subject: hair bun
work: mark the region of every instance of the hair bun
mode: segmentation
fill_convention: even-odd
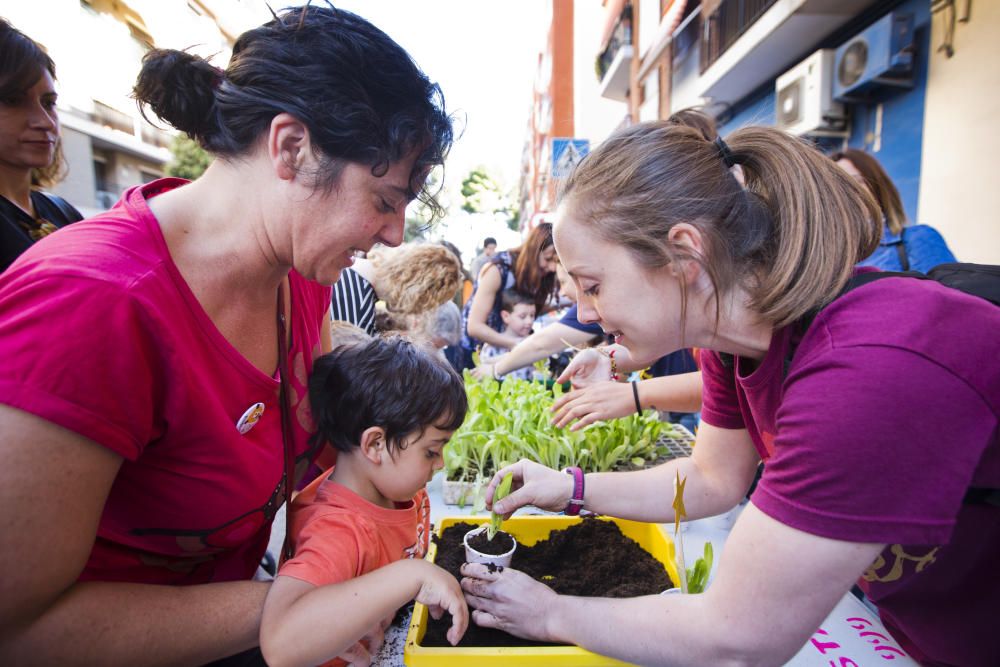
[[[148,105],[157,117],[179,130],[188,134],[208,149],[209,139],[218,129],[216,106],[214,91],[224,73],[201,57],[186,52],[169,49],[153,49],[144,56],[142,68],[133,91],[133,96],[139,103]]]

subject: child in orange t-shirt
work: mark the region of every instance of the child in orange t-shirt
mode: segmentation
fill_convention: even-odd
[[[466,416],[467,402],[463,382],[448,365],[400,338],[347,344],[316,360],[309,382],[310,403],[319,438],[337,450],[336,465],[303,490],[293,501],[288,524],[295,556],[282,564],[264,604],[260,635],[262,653],[269,664],[298,665],[368,663],[396,609],[413,599],[428,606],[435,617],[447,610],[454,618],[447,639],[456,645],[468,625],[468,612],[461,588],[453,576],[424,559],[429,537],[429,505],[424,486],[443,465],[442,450]]]

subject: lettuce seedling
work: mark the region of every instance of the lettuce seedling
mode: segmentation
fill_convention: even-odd
[[[704,556],[697,559],[695,565],[687,573],[687,583],[688,593],[696,594],[704,592],[708,582],[708,577],[711,571],[713,560],[713,550],[711,542],[706,542],[704,549]]]
[[[502,499],[509,495],[511,490],[513,474],[508,472],[503,478],[495,490],[493,498],[493,508]],[[497,514],[495,511],[491,511],[490,519],[490,523],[487,529],[487,536],[489,540],[492,540],[501,527],[503,519],[501,515]]]

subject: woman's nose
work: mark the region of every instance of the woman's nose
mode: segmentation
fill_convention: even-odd
[[[577,315],[579,322],[585,324],[596,323],[599,319],[596,309],[592,306],[590,298],[582,297],[577,301],[578,311]]]
[[[403,210],[381,229],[379,235],[379,240],[384,244],[391,247],[399,246],[403,241],[404,237],[405,219],[405,206]]]
[[[32,128],[40,129],[44,129],[48,131],[55,131],[58,125],[58,122],[55,110],[46,108],[41,102],[33,106],[29,119],[29,123]]]

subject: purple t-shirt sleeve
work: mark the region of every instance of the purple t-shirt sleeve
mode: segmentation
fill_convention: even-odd
[[[701,414],[701,420],[716,427],[727,429],[742,429],[746,426],[739,407],[734,370],[723,365],[718,353],[701,348],[700,354],[703,382],[703,394]]]
[[[132,461],[154,436],[154,391],[158,352],[150,327],[132,299],[118,286],[96,280],[50,272],[26,270],[7,277],[0,285],[0,338],[4,344],[4,362],[0,371],[0,402],[16,407],[94,440]]]
[[[774,519],[807,532],[839,540],[911,544],[940,544],[948,541],[972,473],[991,438],[995,419],[987,402],[955,373],[912,351],[892,347],[871,345],[844,349],[828,348],[796,365],[787,379],[784,397],[777,415],[778,425],[775,452],[751,501]]]

